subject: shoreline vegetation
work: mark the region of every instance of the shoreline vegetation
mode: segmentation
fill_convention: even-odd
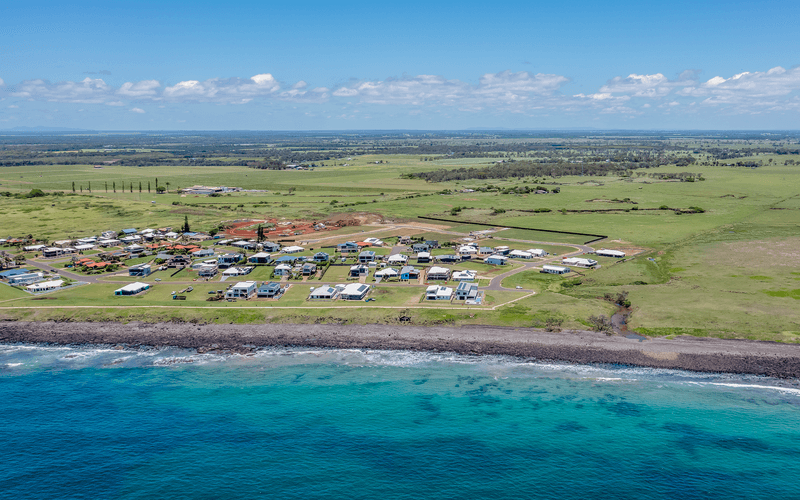
[[[760,375],[786,379],[800,377],[800,346],[768,342],[689,337],[657,338],[610,336],[597,332],[578,330],[551,332],[538,329],[489,326],[430,327],[369,324],[361,325],[312,324],[231,324],[76,322],[40,322],[7,321],[0,323],[0,343],[18,343],[73,345],[110,345],[121,349],[145,346],[189,348],[204,352],[247,354],[262,347],[297,347],[355,349],[406,350],[455,353],[467,355],[505,355],[531,361],[555,361],[582,364],[612,364],[706,372]]]

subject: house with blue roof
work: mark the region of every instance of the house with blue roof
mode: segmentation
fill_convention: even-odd
[[[23,274],[29,273],[28,269],[23,268],[19,268],[17,269],[11,269],[1,272],[0,273],[0,279],[7,279],[11,277]]]

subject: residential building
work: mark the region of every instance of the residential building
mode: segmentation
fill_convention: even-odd
[[[471,270],[463,270],[461,271],[457,271],[452,274],[452,279],[456,281],[472,281],[476,279],[477,275],[477,271]]]
[[[63,280],[54,280],[50,281],[46,281],[26,286],[27,291],[33,293],[37,293],[55,290],[61,288],[64,282]]]
[[[9,277],[8,280],[9,284],[14,285],[26,285],[34,283],[43,280],[44,276],[43,272],[30,272],[32,273],[18,274]]]
[[[115,290],[114,294],[117,296],[129,296],[136,295],[145,291],[149,289],[150,285],[146,283],[134,282]]]
[[[250,266],[232,266],[224,271],[223,274],[224,277],[230,277],[241,276],[249,274],[254,268]]]
[[[519,250],[511,250],[508,255],[510,258],[519,259],[523,259],[528,260],[532,258],[533,256],[531,253]]]
[[[243,282],[239,282],[228,290],[225,295],[226,298],[241,299],[246,300],[250,298],[256,293],[257,285],[257,281],[245,281]]]
[[[425,243],[417,243],[412,245],[412,251],[416,253],[425,252],[429,252],[431,248],[430,246]]]
[[[226,253],[218,256],[217,260],[219,268],[226,268],[236,264],[244,258],[244,255],[240,253]]]
[[[450,279],[451,271],[450,269],[442,267],[435,266],[428,269],[426,279],[429,280],[439,280],[446,281]]]
[[[340,294],[338,289],[328,285],[324,285],[311,290],[311,291],[308,297],[309,300],[333,300]]]
[[[359,278],[363,276],[368,276],[369,272],[369,267],[364,265],[359,264],[350,267],[349,277],[354,278]]]
[[[284,291],[280,284],[276,282],[265,282],[258,288],[256,293],[258,298],[278,298],[282,295]]]
[[[357,243],[352,241],[347,242],[338,244],[337,249],[340,253],[345,254],[354,253],[360,251],[360,248]]]
[[[596,255],[601,256],[617,258],[622,258],[626,256],[626,253],[621,251],[615,250],[604,249],[600,249],[595,252]]]
[[[426,239],[425,244],[428,245],[429,249],[432,249],[439,248],[439,241],[437,240],[427,240]]]
[[[595,267],[598,263],[596,260],[576,257],[566,258],[562,260],[562,264],[566,266],[574,266],[584,268],[591,268]]]
[[[453,293],[453,289],[449,287],[435,285],[427,286],[426,293],[426,300],[451,300]]]
[[[137,276],[144,277],[150,275],[152,271],[151,269],[151,265],[146,263],[142,263],[129,267],[129,276]]]
[[[461,257],[457,255],[449,254],[447,255],[441,255],[437,257],[436,258],[437,261],[441,263],[451,264],[456,263],[461,261]]]
[[[506,265],[508,260],[509,259],[505,256],[497,254],[494,254],[484,259],[484,263],[492,265]]]
[[[195,258],[199,258],[212,256],[216,254],[212,248],[202,248],[200,249],[192,252],[192,256]]]
[[[375,278],[389,279],[394,278],[398,278],[399,274],[397,270],[392,268],[385,268],[374,273]]]
[[[411,266],[403,266],[400,271],[400,279],[403,281],[417,280],[419,278],[420,272],[419,270]]]
[[[287,254],[299,253],[304,251],[305,250],[303,247],[299,246],[291,246],[283,248],[283,252]]]
[[[316,274],[317,270],[317,265],[314,263],[306,263],[302,265],[301,270],[301,274],[304,276],[311,276]]]
[[[401,254],[396,254],[388,257],[387,261],[389,265],[405,265],[408,261],[408,256]]]
[[[358,261],[361,263],[367,263],[375,261],[375,259],[376,255],[374,251],[370,251],[366,250],[361,252],[360,252],[358,256]]]
[[[247,258],[248,263],[255,264],[266,264],[271,261],[271,257],[269,253],[263,252],[259,252]]]
[[[455,294],[455,300],[473,300],[477,297],[479,292],[477,283],[465,282],[461,282],[456,289]]]
[[[166,264],[168,268],[186,267],[191,265],[191,258],[187,255],[175,255],[170,257]]]
[[[204,264],[197,268],[198,276],[200,277],[209,278],[215,276],[218,272],[218,267],[215,262],[215,264]]]
[[[494,248],[494,253],[501,255],[506,255],[510,252],[510,248],[507,246],[498,246]]]
[[[542,249],[528,249],[527,252],[531,254],[532,254],[533,257],[544,257],[548,255],[549,255],[549,253]]]
[[[350,283],[341,291],[340,295],[341,299],[346,300],[362,300],[366,296],[370,289],[370,285],[355,283]]]
[[[268,252],[273,253],[279,252],[281,249],[281,245],[275,242],[265,241],[261,243],[261,247],[264,251]]]
[[[330,260],[330,256],[328,253],[324,252],[318,252],[316,253],[315,253],[312,259],[315,262],[320,263],[324,263],[329,261]]]
[[[292,268],[290,265],[284,264],[278,264],[275,268],[273,274],[277,276],[287,276],[291,275]]]
[[[543,265],[541,273],[558,274],[566,274],[572,270],[568,267],[549,265]]]
[[[421,252],[417,254],[417,263],[421,264],[424,263],[430,263],[432,258],[430,253],[428,252]]]

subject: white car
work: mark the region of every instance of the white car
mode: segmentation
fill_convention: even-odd
[[[157,282],[161,281],[161,278],[155,278],[156,283]]]
[[[517,284],[516,289],[522,289],[523,287],[518,285]]]

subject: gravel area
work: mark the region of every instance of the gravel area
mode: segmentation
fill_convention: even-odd
[[[452,327],[429,327],[386,325],[284,324],[232,325],[177,323],[144,324],[136,323],[24,322],[9,321],[0,323],[0,343],[108,344],[132,346],[178,346],[206,351],[213,350],[243,352],[256,347],[273,346],[298,346],[340,348],[394,349],[455,352],[463,354],[492,354],[516,356],[524,359],[551,360],[586,364],[605,363],[699,371],[756,374],[784,378],[800,378],[800,345],[768,342],[725,340],[707,338],[681,337],[673,339],[655,338],[629,338],[586,331],[565,331],[556,333],[533,329],[484,326]]]

